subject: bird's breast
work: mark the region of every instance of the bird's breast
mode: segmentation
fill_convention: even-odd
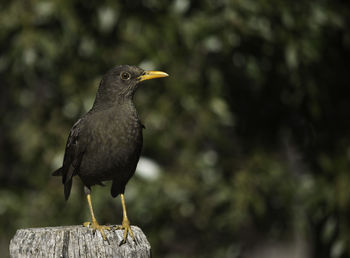
[[[134,173],[142,148],[142,126],[138,118],[134,113],[126,112],[106,112],[95,117],[91,116],[89,123],[90,123],[89,142],[81,166],[80,173],[81,177],[92,178],[98,177],[102,181],[107,180],[111,180],[117,176],[117,173],[126,175]]]
[[[101,147],[108,148],[110,153],[117,155],[123,155],[125,159],[129,155],[133,155],[133,152],[137,150],[142,142],[142,128],[140,123],[136,117],[130,116],[124,116],[118,117],[109,117],[109,121],[104,125],[105,127],[104,133],[99,135],[99,140],[101,143]]]

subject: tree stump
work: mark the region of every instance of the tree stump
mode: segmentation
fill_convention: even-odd
[[[10,244],[10,257],[14,258],[21,257],[55,257],[65,258],[82,257],[97,258],[106,257],[128,257],[147,258],[151,257],[151,247],[146,237],[140,228],[132,225],[132,229],[136,240],[134,242],[129,235],[125,244],[120,244],[123,238],[123,230],[116,230],[104,231],[108,240],[104,240],[100,232],[79,225],[77,226],[68,226],[54,227],[38,228],[18,229]]]

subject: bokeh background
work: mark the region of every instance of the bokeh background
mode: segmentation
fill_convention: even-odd
[[[89,1],[75,0],[31,1],[0,1],[0,255],[7,257],[9,241],[18,228],[79,224],[90,219],[87,205],[79,179],[75,180],[71,197],[65,203],[61,181],[50,174],[61,165],[65,143],[71,127],[78,118],[91,108],[100,78],[111,67],[118,64],[133,64],[143,68],[167,71],[171,77],[144,83],[135,96],[135,102],[146,129],[143,154],[136,174],[125,188],[128,214],[132,223],[141,227],[151,243],[154,257],[253,257],[265,258],[350,257],[350,116],[350,5],[345,1],[307,1],[257,0]],[[108,187],[94,187],[92,196],[96,215],[101,223],[120,223],[122,219],[120,200],[111,198]]]

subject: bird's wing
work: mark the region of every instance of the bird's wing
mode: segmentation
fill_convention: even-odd
[[[58,175],[62,176],[62,182],[65,186],[65,198],[68,199],[70,192],[72,184],[72,177],[76,174],[77,168],[78,170],[84,153],[84,145],[79,138],[81,130],[83,126],[83,122],[82,117],[74,124],[70,132],[67,142],[65,150],[63,165],[62,167],[53,173],[53,175]]]

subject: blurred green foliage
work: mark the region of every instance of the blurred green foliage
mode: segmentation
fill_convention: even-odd
[[[127,185],[126,196],[129,217],[132,223],[141,227],[150,240],[155,257],[247,257],[249,251],[268,241],[275,243],[301,241],[306,243],[308,257],[350,257],[350,167],[349,79],[350,65],[350,5],[345,1],[218,0],[130,1],[85,1],[77,0],[27,1],[13,0],[0,3],[0,230],[0,249],[7,254],[8,242],[17,228],[78,224],[90,218],[81,183],[76,179],[70,201],[64,202],[62,182],[49,174],[61,164],[66,139],[73,123],[90,108],[101,76],[111,67],[118,64],[138,65],[146,69],[160,69],[170,74],[170,78],[145,83],[136,94],[135,101],[146,129],[143,155],[159,166],[159,174],[147,177],[138,172]],[[94,187],[92,196],[97,217],[101,223],[121,223],[120,201],[109,196],[109,187]]]

